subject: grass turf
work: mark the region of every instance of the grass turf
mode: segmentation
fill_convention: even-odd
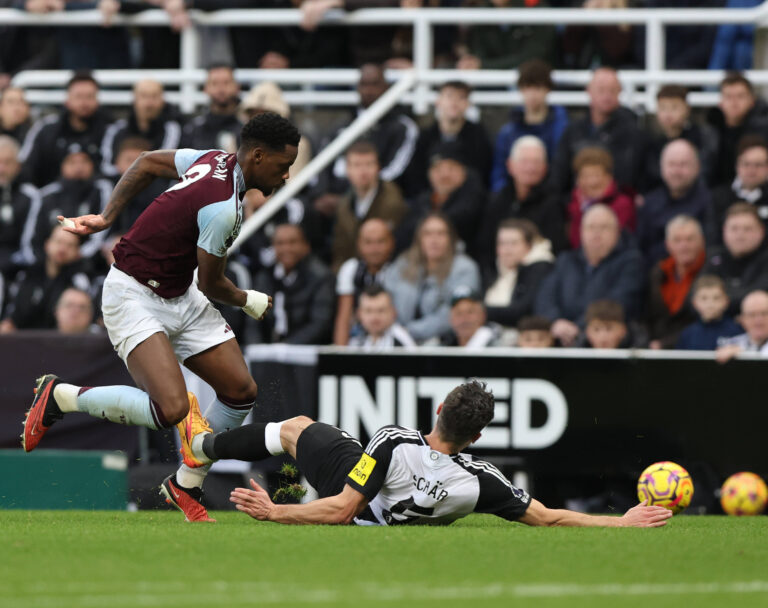
[[[177,512],[4,511],[0,513],[0,606],[31,608],[134,608],[144,606],[216,607],[253,605],[316,606],[535,606],[540,607],[625,606],[678,606],[693,602],[698,606],[768,606],[768,518],[676,517],[663,529],[535,529],[485,516],[474,515],[449,527],[292,527],[254,521],[239,513],[216,512],[217,524],[186,524]]]

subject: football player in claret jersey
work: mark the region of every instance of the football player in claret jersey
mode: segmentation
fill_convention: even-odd
[[[491,464],[460,452],[478,439],[494,414],[494,398],[483,383],[473,380],[452,389],[438,409],[437,423],[429,434],[397,426],[386,426],[376,431],[364,451],[359,442],[335,427],[301,416],[278,423],[252,424],[217,434],[212,433],[198,412],[191,410],[187,421],[179,424],[194,430],[183,434],[182,453],[189,467],[201,466],[221,458],[254,461],[287,452],[296,460],[300,470],[321,497],[317,500],[298,505],[275,505],[264,490],[251,478],[252,489],[238,488],[232,492],[231,499],[240,510],[257,519],[296,524],[344,524],[353,522],[359,525],[448,524],[473,512],[494,514],[508,520],[538,526],[611,526],[659,527],[665,524],[672,512],[662,507],[637,505],[620,517],[589,515],[561,509],[549,509],[512,484]]]
[[[70,412],[81,412],[122,424],[141,425],[152,429],[169,428],[183,420],[191,407],[199,413],[196,397],[187,392],[179,361],[213,387],[217,396],[205,413],[213,428],[221,431],[239,426],[255,402],[257,388],[230,327],[208,299],[239,307],[250,316],[260,320],[271,306],[271,298],[263,293],[239,289],[224,274],[227,250],[239,233],[243,216],[242,199],[248,189],[258,189],[267,197],[284,184],[297,153],[300,134],[291,123],[272,112],[253,117],[242,129],[240,146],[235,155],[216,150],[162,150],[142,153],[118,182],[102,214],[59,219],[66,230],[82,236],[108,229],[131,199],[156,178],[181,179],[152,202],[114,248],[115,262],[103,284],[102,311],[109,337],[139,388],[126,386],[84,387],[66,383],[51,373],[39,378],[34,401],[27,415],[22,441],[24,449],[31,452],[54,422]],[[181,509],[189,521],[210,521],[200,502],[206,467],[190,468],[183,465],[176,474],[164,480],[161,490],[169,503]],[[193,283],[194,268],[198,267],[198,284]]]

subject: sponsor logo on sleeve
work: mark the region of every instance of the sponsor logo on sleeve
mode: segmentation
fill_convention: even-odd
[[[364,453],[356,465],[350,472],[348,476],[357,483],[362,486],[364,486],[372,473],[376,464],[376,460],[369,455]]]

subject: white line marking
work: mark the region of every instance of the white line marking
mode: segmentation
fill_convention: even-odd
[[[302,588],[300,584],[287,584],[215,581],[184,584],[179,582],[93,583],[36,586],[23,593],[0,592],[0,605],[23,605],[27,608],[60,607],[63,601],[75,601],[79,608],[100,608],[115,603],[149,607],[162,606],[203,605],[214,606],[257,603],[266,604],[296,603],[301,604],[331,604],[343,601],[373,601],[399,603],[404,601],[464,599],[476,601],[505,598],[553,598],[619,596],[716,594],[768,594],[768,581],[759,581],[692,583],[580,584],[576,583],[536,584],[499,584],[432,587],[417,585],[354,585],[335,588],[311,587]]]

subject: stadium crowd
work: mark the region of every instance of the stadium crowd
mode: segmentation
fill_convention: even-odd
[[[471,87],[459,80],[440,85],[432,123],[420,125],[402,108],[393,109],[267,223],[229,260],[227,270],[239,286],[273,294],[274,312],[259,324],[234,309],[221,310],[242,343],[347,344],[374,351],[397,346],[441,345],[474,348],[503,345],[543,347],[718,349],[723,360],[742,350],[768,351],[768,108],[749,80],[734,70],[719,83],[720,103],[701,115],[691,110],[684,87],[668,84],[659,90],[656,116],[641,116],[619,102],[621,86],[615,67],[639,65],[636,30],[626,27],[487,27],[438,29],[435,39],[436,65],[463,68],[517,68],[523,103],[495,133],[469,118]],[[224,33],[229,63],[212,63],[204,87],[210,103],[200,114],[185,117],[165,100],[163,83],[144,79],[133,86],[133,106],[115,114],[98,104],[99,84],[88,71],[77,71],[68,84],[65,106],[48,113],[27,104],[24,90],[10,85],[13,73],[34,67],[173,67],[178,46],[172,30],[130,44],[135,31],[63,28],[40,40],[41,31],[3,26],[0,63],[0,332],[56,328],[65,333],[100,332],[100,288],[112,260],[111,249],[151,200],[172,184],[158,180],[136,199],[112,230],[82,239],[59,228],[56,217],[101,212],[116,181],[144,150],[183,148],[236,150],[241,127],[252,115],[269,110],[288,117],[291,111],[277,85],[264,81],[243,94],[230,66],[274,68],[360,65],[360,111],[368,107],[387,90],[384,68],[408,66],[410,34],[397,27],[339,33],[315,25],[328,9],[370,6],[422,6],[420,0],[369,1],[307,0],[301,28],[276,28],[267,36],[250,36],[246,27],[210,32],[212,54]],[[666,38],[670,67],[750,68],[753,28],[676,27]],[[99,7],[105,16],[162,5],[171,15],[174,30],[186,27],[186,9],[243,8],[254,2],[100,1],[27,0],[0,4],[34,12]],[[552,65],[594,69],[586,89],[590,102],[585,114],[548,104]],[[303,137],[292,176],[337,133],[331,129],[317,137]],[[476,1],[474,6],[562,6],[571,2]],[[250,190],[245,203],[247,217],[265,202],[264,195]],[[621,7],[627,2],[590,0],[577,5]],[[453,6],[452,0],[427,5]]]

